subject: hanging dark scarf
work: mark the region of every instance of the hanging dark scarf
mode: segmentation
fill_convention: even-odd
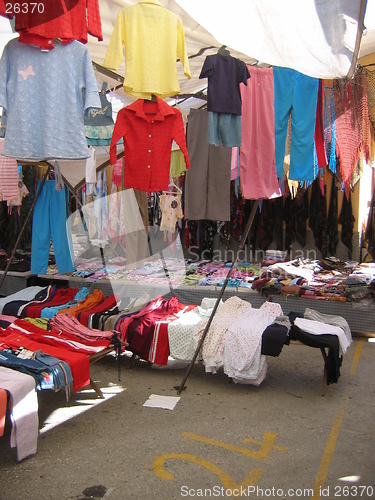
[[[250,248],[250,252],[256,247],[257,237],[261,214],[260,213],[260,207],[258,206],[252,225],[249,232],[247,245],[248,244]],[[255,202],[254,200],[245,200],[244,213],[245,221],[247,221],[252,211],[253,206]]]
[[[286,226],[285,229],[285,249],[289,251],[295,239],[303,248],[306,244],[307,218],[308,214],[308,206],[307,189],[299,187],[297,191],[296,196],[292,199],[290,195],[285,199],[284,208],[284,218]]]
[[[283,197],[279,197],[271,200],[267,199],[263,200],[261,211],[258,232],[258,244],[260,249],[267,250],[273,241],[275,240],[277,250],[283,250]]]
[[[212,260],[213,256],[213,243],[214,237],[217,231],[217,226],[215,221],[204,220],[206,221],[202,221],[202,232],[200,242],[201,240],[201,255],[206,259]]]
[[[375,188],[373,191],[371,205],[369,209],[368,217],[367,222],[365,234],[365,241],[368,247],[368,251],[374,260],[375,242]]]
[[[327,222],[326,203],[325,196],[323,196],[320,185],[320,180],[318,176],[312,184],[311,199],[309,209],[309,225],[313,233],[316,247],[321,251],[323,259],[327,256]]]
[[[335,255],[338,243],[338,191],[335,182],[335,176],[333,176],[331,190],[329,206],[328,217],[328,237],[329,241],[328,245],[329,255]]]
[[[352,247],[353,227],[355,220],[352,209],[351,196],[350,190],[348,196],[344,195],[341,209],[338,221],[338,223],[342,225],[341,236],[341,240],[348,249],[348,258],[351,259],[352,257]]]
[[[235,193],[235,186],[234,181],[231,181],[231,212],[232,234],[237,242],[241,242],[242,235],[246,224],[244,206],[245,202],[241,195]]]
[[[271,244],[273,240],[273,215],[272,206],[269,200],[264,199],[262,202],[260,218],[260,222],[258,232],[258,245],[261,250],[267,250]]]

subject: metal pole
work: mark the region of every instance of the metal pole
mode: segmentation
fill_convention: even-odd
[[[180,385],[181,386],[176,387],[178,396],[184,388],[184,385],[190,373],[205,339],[221,299],[223,295],[231,274],[240,252],[243,248],[245,244],[257,210],[259,205],[259,200],[255,200],[251,213],[248,220],[237,251],[236,256],[232,263],[220,292],[210,316],[208,321],[202,334],[202,336],[198,344],[193,357],[189,365],[185,375]]]
[[[23,233],[26,227],[28,221],[33,211],[36,202],[39,196],[41,190],[43,186],[52,167],[51,163],[46,162],[48,166],[47,170],[40,184],[32,204],[19,234],[15,244],[11,255],[9,259],[0,281],[0,290],[4,281],[16,251],[20,240]]]

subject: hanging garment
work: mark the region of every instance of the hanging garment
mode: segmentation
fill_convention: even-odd
[[[277,249],[282,250],[283,248],[283,197],[272,199],[273,200],[266,199],[262,201],[258,231],[258,245],[261,250],[267,250],[273,241],[275,240]]]
[[[21,214],[21,208],[23,204],[23,199],[29,195],[29,191],[23,181],[22,168],[21,166],[17,166],[18,176],[16,192],[16,196],[7,200],[8,214],[12,214],[12,212],[15,212],[20,216]],[[6,158],[6,164],[9,164],[12,160],[17,161],[12,158]],[[13,207],[17,207],[15,211],[12,210]]]
[[[116,145],[120,138],[123,137],[125,153],[124,182],[125,187],[142,190],[147,192],[168,190],[169,181],[170,164],[171,152],[171,143],[173,138],[184,153],[186,168],[190,168],[190,163],[186,143],[184,124],[181,113],[178,109],[173,108],[156,96],[156,102],[139,99],[118,112],[112,137],[110,149],[110,161],[113,166],[117,162]]]
[[[120,156],[112,166],[113,167],[112,174],[112,184],[116,184],[117,187],[123,187],[122,182],[122,178],[124,163],[124,158]]]
[[[374,69],[371,65],[369,68],[365,69],[365,73],[367,78],[367,95],[368,105],[369,119],[371,123],[373,131],[375,128],[375,73]]]
[[[245,86],[250,76],[248,68],[244,62],[236,58],[232,57],[229,53],[225,55],[218,52],[217,54],[206,56],[199,77],[201,79],[208,78],[207,103],[207,108],[209,117],[208,128],[208,143],[217,146],[234,147],[241,146],[242,142],[242,132],[240,115],[242,111],[242,102],[240,88],[242,82]]]
[[[185,159],[183,153],[180,149],[176,150],[172,149],[171,153],[170,170],[170,178],[177,178],[184,174],[187,171],[186,166]]]
[[[162,97],[172,96],[178,94],[180,90],[177,73],[176,59],[179,59],[182,63],[185,76],[190,79],[190,72],[185,43],[184,29],[180,17],[166,9],[158,0],[142,0],[133,5],[126,6],[118,13],[103,64],[107,69],[118,70],[125,55],[125,70],[124,89],[128,94],[141,98],[150,99],[152,94]]]
[[[15,29],[19,34],[19,39],[21,43],[34,45],[44,50],[50,50],[54,48],[54,38],[59,38],[64,45],[76,40],[84,44],[88,42],[88,34],[96,37],[99,41],[103,40],[100,14],[99,7],[99,0],[75,0],[73,3],[68,0],[49,0],[42,4],[24,4],[29,5],[29,9],[22,8],[13,16],[7,16],[0,5],[0,15],[7,17],[15,17]],[[13,7],[12,13],[16,12],[16,5],[12,1]]]
[[[176,229],[176,226],[178,219],[183,217],[181,202],[181,194],[167,194],[163,193],[160,197],[160,205],[162,213],[162,217],[160,223],[160,231],[174,233]]]
[[[232,149],[231,162],[231,181],[236,180],[239,176],[239,164],[240,152],[239,147],[233,147]]]
[[[326,200],[321,191],[319,177],[312,184],[311,196],[309,210],[309,226],[313,233],[316,246],[321,252],[324,259],[327,255],[327,219]]]
[[[39,427],[38,408],[38,400],[35,388],[35,379],[29,375],[4,367],[0,367],[0,388],[7,390],[10,396],[10,416],[12,424],[10,443],[12,448],[17,447],[17,460],[20,461],[28,456],[35,454],[37,450],[38,431]]]
[[[297,240],[301,247],[304,247],[306,243],[306,238],[308,211],[308,194],[306,189],[300,187],[297,189],[296,196],[292,199],[290,194],[285,200],[284,208],[285,230],[285,248],[288,252],[290,250],[294,241]]]
[[[112,246],[115,247],[118,240],[120,234],[119,229],[119,224],[120,202],[120,194],[117,190],[117,186],[112,180],[111,190],[108,199],[108,238]]]
[[[32,274],[46,274],[48,265],[48,258],[50,250],[51,235],[53,245],[56,263],[59,273],[63,274],[74,271],[74,266],[70,249],[72,247],[70,243],[66,225],[67,221],[67,201],[68,197],[67,188],[56,192],[54,179],[49,181],[45,181],[35,204],[33,216],[31,256],[31,270]],[[43,181],[38,181],[38,189],[40,184]]]
[[[323,111],[323,80],[320,79],[318,85],[317,104],[316,117],[315,128],[315,132],[314,136],[317,161],[318,168],[322,168],[326,166],[328,162],[325,149],[324,136]]]
[[[231,182],[231,219],[230,221],[232,234],[237,242],[240,242],[243,234],[246,223],[246,207],[245,202],[241,194],[235,194],[235,186],[233,182]]]
[[[200,225],[200,234],[199,238],[200,244],[200,254],[201,258],[209,260],[213,260],[214,242],[214,237],[217,232],[217,224],[215,221],[203,220]]]
[[[230,55],[223,55],[219,53],[206,56],[199,77],[201,79],[208,78],[207,101],[207,111],[229,114],[241,115],[242,102],[240,88],[240,83],[247,85],[250,76],[249,67],[242,61]]]
[[[374,260],[375,252],[375,189],[373,189],[371,203],[368,214],[365,233],[365,241],[368,247],[368,251]]]
[[[222,146],[231,148],[241,146],[242,142],[242,134],[241,117],[242,116],[228,113],[220,113],[208,111],[208,136],[207,134],[208,143],[217,147]]]
[[[0,138],[4,138],[6,133],[6,126],[7,120],[6,111],[3,107],[0,121]]]
[[[274,198],[281,195],[276,172],[275,143],[275,117],[273,68],[248,67],[251,71],[252,78],[247,82],[247,86],[241,84],[242,106],[242,146],[240,150],[240,180],[242,196],[246,199]]]
[[[94,148],[89,146],[88,150],[89,154],[89,158],[87,158],[85,168],[85,179],[86,183],[96,183],[97,179],[96,170],[97,165],[96,160],[96,152]]]
[[[353,214],[351,199],[351,195],[350,190],[347,198],[346,193],[343,197],[342,205],[340,213],[338,220],[338,223],[341,224],[341,240],[348,249],[348,258],[351,259],[352,257],[352,248],[353,228],[355,220],[356,220]]]
[[[126,264],[126,268],[130,269],[138,267],[142,267],[142,261],[146,258],[148,250],[148,212],[147,193],[141,190],[127,189],[120,192],[121,197],[120,206],[120,242],[125,240]]]
[[[185,175],[185,189],[184,210],[186,219],[195,220],[230,221],[230,201],[231,149],[221,146],[217,147],[209,144],[207,139],[208,129],[208,110],[191,109],[190,113],[187,131],[187,144],[191,166]]]
[[[2,155],[27,160],[85,159],[89,156],[84,128],[83,117],[86,110],[101,107],[92,62],[87,47],[76,41],[63,45],[56,46],[54,50],[45,52],[34,46],[20,44],[17,39],[12,39],[5,47],[0,62],[0,105],[7,110],[7,130]],[[85,98],[81,97],[84,89]]]
[[[336,137],[335,114],[335,108],[334,87],[323,86],[323,109],[324,111],[323,116],[324,138],[325,148],[328,160],[328,166],[330,170],[334,173],[336,173]]]
[[[101,91],[99,92],[99,96],[101,104],[101,110],[93,110],[89,111],[88,115],[84,117],[84,122],[86,138],[88,145],[95,146],[109,146],[110,144],[114,126],[114,122],[112,116],[112,104],[107,98],[106,92],[107,86],[107,82],[103,82]],[[86,182],[90,182],[87,179]]]
[[[1,154],[4,144],[4,139],[0,139],[0,201],[12,200],[17,198],[19,192],[18,187],[18,167],[16,159],[6,157]]]
[[[340,168],[342,179],[344,183],[346,195],[348,196],[351,182],[351,177],[361,155],[364,155],[367,161],[369,153],[369,126],[368,113],[367,90],[367,80],[365,71],[358,71],[351,81],[335,80],[335,110],[336,122],[335,120],[337,150],[340,161]]]
[[[6,390],[2,389],[0,389],[0,437],[2,437],[4,433],[5,423],[7,408],[7,394]]]
[[[329,204],[328,217],[328,247],[329,255],[335,255],[338,243],[338,190],[336,186],[335,180],[335,176],[333,176],[332,179],[331,191]]]
[[[104,168],[98,172],[96,182],[96,184],[86,184],[85,189],[83,192],[83,202],[82,211],[88,230],[88,235],[91,240],[97,239],[106,241],[108,233],[108,205],[106,168]]]
[[[309,181],[314,180],[314,135],[316,119],[318,86],[318,79],[307,76],[292,69],[273,66],[273,73],[274,78],[275,132],[276,165],[277,177],[281,178],[283,174],[283,168],[287,130],[289,114],[291,115],[291,143],[289,176],[290,180]]]

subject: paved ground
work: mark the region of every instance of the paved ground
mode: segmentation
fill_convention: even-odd
[[[64,393],[39,393],[40,411],[40,432],[37,454],[19,463],[9,445],[9,425],[0,441],[0,500],[78,500],[90,498],[101,498],[113,500],[132,499],[226,498],[240,496],[247,498],[375,498],[375,434],[374,425],[375,375],[374,371],[375,345],[366,339],[355,339],[344,360],[338,384],[328,385],[325,397],[321,396],[322,357],[319,350],[297,345],[285,346],[279,358],[269,358],[267,379],[258,387],[233,384],[224,374],[205,374],[203,366],[198,365],[193,368],[181,397],[174,410],[143,407],[150,394],[177,396],[174,386],[179,386],[187,369],[154,369],[143,363],[131,364],[129,358],[122,360],[121,382],[119,381],[116,360],[110,355],[91,366],[92,376],[103,390],[106,399],[100,400],[92,390],[79,393],[66,402]]]

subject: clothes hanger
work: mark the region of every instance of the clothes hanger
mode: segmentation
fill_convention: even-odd
[[[230,54],[229,50],[226,49],[226,45],[222,45],[219,49],[217,53],[221,55],[228,56],[230,56]]]
[[[182,194],[182,190],[176,184],[173,178],[170,178],[169,184],[169,188],[174,188],[178,191],[177,192],[169,190],[163,192],[164,194],[175,195]]]
[[[155,114],[155,110],[153,105],[149,110],[149,108],[147,104],[150,103],[157,103],[157,99],[155,95],[153,94],[152,94],[150,99],[143,99],[143,100],[146,105],[146,106],[144,109],[145,114],[148,115],[153,115]]]
[[[103,95],[107,95],[106,94],[108,83],[105,81],[102,82],[101,92]]]

